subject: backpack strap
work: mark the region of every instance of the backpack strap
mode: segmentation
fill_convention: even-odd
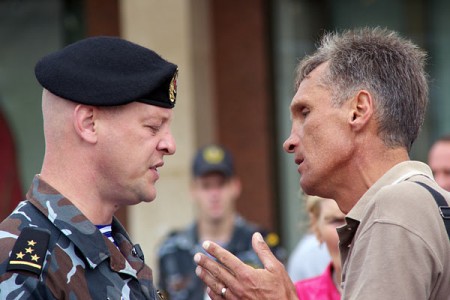
[[[437,203],[440,214],[444,222],[445,227],[450,240],[450,207],[443,196],[443,195],[438,192],[434,189],[428,185],[422,182],[414,181],[416,183],[427,189],[432,195],[436,202]]]

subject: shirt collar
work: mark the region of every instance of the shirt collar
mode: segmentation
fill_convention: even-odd
[[[386,186],[396,184],[402,181],[404,181],[415,175],[423,175],[430,178],[433,178],[432,172],[430,168],[425,164],[421,162],[415,161],[404,161],[394,166],[389,170],[371,186],[350,211],[346,217],[348,223],[349,219],[357,221],[359,223],[363,216],[368,205],[375,194],[381,189]]]
[[[94,268],[104,260],[110,256],[110,252],[102,235],[95,225],[90,222],[82,213],[79,209],[74,206],[72,202],[43,180],[37,174],[33,180],[32,184],[27,194],[27,199],[38,209],[65,235],[70,239],[86,258],[89,263],[91,268]]]

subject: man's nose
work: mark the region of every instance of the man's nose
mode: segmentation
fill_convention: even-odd
[[[283,144],[283,148],[285,152],[289,153],[293,153],[295,149],[294,139],[293,138],[292,133],[286,140]]]
[[[174,138],[171,132],[168,132],[164,138],[161,141],[159,145],[159,150],[163,150],[164,151],[166,155],[172,155],[175,153],[176,149],[176,143]]]

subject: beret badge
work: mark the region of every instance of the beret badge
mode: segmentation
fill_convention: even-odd
[[[175,103],[177,94],[177,84],[178,72],[178,68],[175,72],[173,77],[170,83],[169,90],[169,98],[172,103]]]

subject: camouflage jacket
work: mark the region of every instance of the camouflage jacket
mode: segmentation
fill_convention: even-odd
[[[153,285],[151,269],[145,265],[141,251],[136,251],[136,246],[132,244],[125,230],[115,218],[112,224],[112,234],[117,244],[118,248],[110,241],[66,198],[36,175],[27,196],[27,200],[20,203],[13,213],[0,224],[0,299],[125,299],[158,299]]]
[[[202,281],[196,276],[195,271],[196,265],[193,260],[193,256],[198,252],[205,253],[200,244],[197,232],[197,224],[194,223],[185,230],[171,233],[161,246],[158,253],[159,269],[159,287],[169,300],[203,300],[205,295],[205,287]],[[223,246],[245,263],[256,268],[262,267],[262,264],[257,255],[253,250],[251,241],[253,233],[258,231],[262,234],[275,256],[284,263],[286,258],[286,253],[284,249],[279,246],[279,239],[277,235],[273,233],[269,233],[256,226],[245,221],[242,217],[238,216],[235,221],[233,236],[228,244]]]

